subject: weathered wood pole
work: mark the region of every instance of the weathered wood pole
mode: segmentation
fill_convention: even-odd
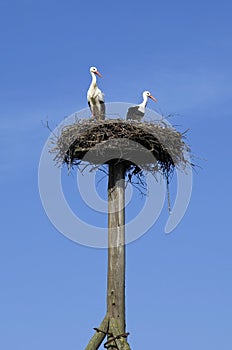
[[[118,325],[118,334],[125,333],[125,169],[125,162],[121,160],[112,160],[109,164],[108,195],[108,273],[107,296],[107,311],[109,318],[109,320],[114,319]],[[110,326],[108,331],[111,332]]]
[[[130,333],[125,333],[125,180],[126,164],[124,160],[117,159],[109,161],[108,190],[108,267],[107,290],[107,313],[99,328],[95,328],[96,332],[90,341],[85,350],[98,350],[105,337],[108,337],[105,346],[107,349],[130,350],[129,344],[127,342],[127,335]]]

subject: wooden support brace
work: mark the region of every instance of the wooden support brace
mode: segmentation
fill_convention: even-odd
[[[96,332],[91,339],[88,344],[85,350],[95,350],[99,349],[99,348],[107,334],[108,334],[109,322],[109,320],[108,315],[106,315],[101,324],[97,329]]]

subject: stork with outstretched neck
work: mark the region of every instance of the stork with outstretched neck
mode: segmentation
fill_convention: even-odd
[[[129,108],[127,112],[126,120],[134,120],[141,121],[141,120],[144,116],[146,107],[148,100],[148,98],[152,99],[155,102],[157,102],[156,98],[153,97],[149,91],[144,91],[142,95],[143,97],[143,101],[139,105],[135,106]]]
[[[100,77],[102,77],[101,73],[100,73],[96,67],[91,67],[90,69],[90,73],[92,77],[92,80],[87,93],[87,98],[88,104],[92,114],[92,118],[98,120],[104,120],[105,118],[105,106],[104,95],[97,85],[97,79],[96,75]]]

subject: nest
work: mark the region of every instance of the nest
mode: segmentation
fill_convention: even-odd
[[[162,122],[136,122],[138,121],[115,119],[98,121],[86,120],[77,120],[73,125],[64,126],[61,130],[60,135],[54,140],[55,145],[51,151],[56,153],[54,160],[59,164],[67,164],[69,169],[76,165],[78,166],[85,161],[95,166],[109,163],[110,160],[117,159],[124,162],[127,166],[127,172],[130,180],[133,175],[141,175],[145,170],[154,174],[160,172],[165,176],[168,181],[175,167],[183,169],[190,164],[188,155],[190,150],[184,141],[186,132],[180,133],[174,128]]]

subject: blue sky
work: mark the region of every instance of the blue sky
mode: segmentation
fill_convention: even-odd
[[[48,219],[40,201],[37,180],[38,167],[41,151],[49,134],[40,121],[48,120],[51,127],[58,125],[65,117],[87,106],[86,93],[90,79],[88,68],[96,64],[104,77],[99,83],[106,96],[106,101],[139,102],[141,91],[148,88],[158,100],[158,104],[148,106],[165,115],[174,114],[173,123],[180,125],[180,131],[190,128],[188,139],[194,154],[200,158],[195,160],[202,168],[194,173],[193,192],[188,211],[179,225],[169,236],[163,233],[168,214],[165,207],[156,224],[141,238],[127,246],[127,329],[130,333],[129,342],[133,350],[145,348],[151,343],[158,349],[230,349],[232,342],[232,287],[231,274],[232,270],[230,209],[231,205],[231,98],[232,82],[231,5],[229,1],[162,2],[100,2],[9,0],[0,0],[0,13],[1,60],[0,69],[1,129],[1,218],[0,271],[1,286],[0,293],[0,347],[6,349],[84,349],[92,333],[92,328],[98,326],[105,314],[107,252],[102,249],[89,248],[74,243],[57,232]],[[70,200],[75,207],[75,199],[70,190],[75,184],[75,176],[66,179]],[[78,208],[78,200],[76,211],[85,216],[85,210]],[[141,204],[136,196],[135,206]],[[94,221],[94,214],[89,219]]]

